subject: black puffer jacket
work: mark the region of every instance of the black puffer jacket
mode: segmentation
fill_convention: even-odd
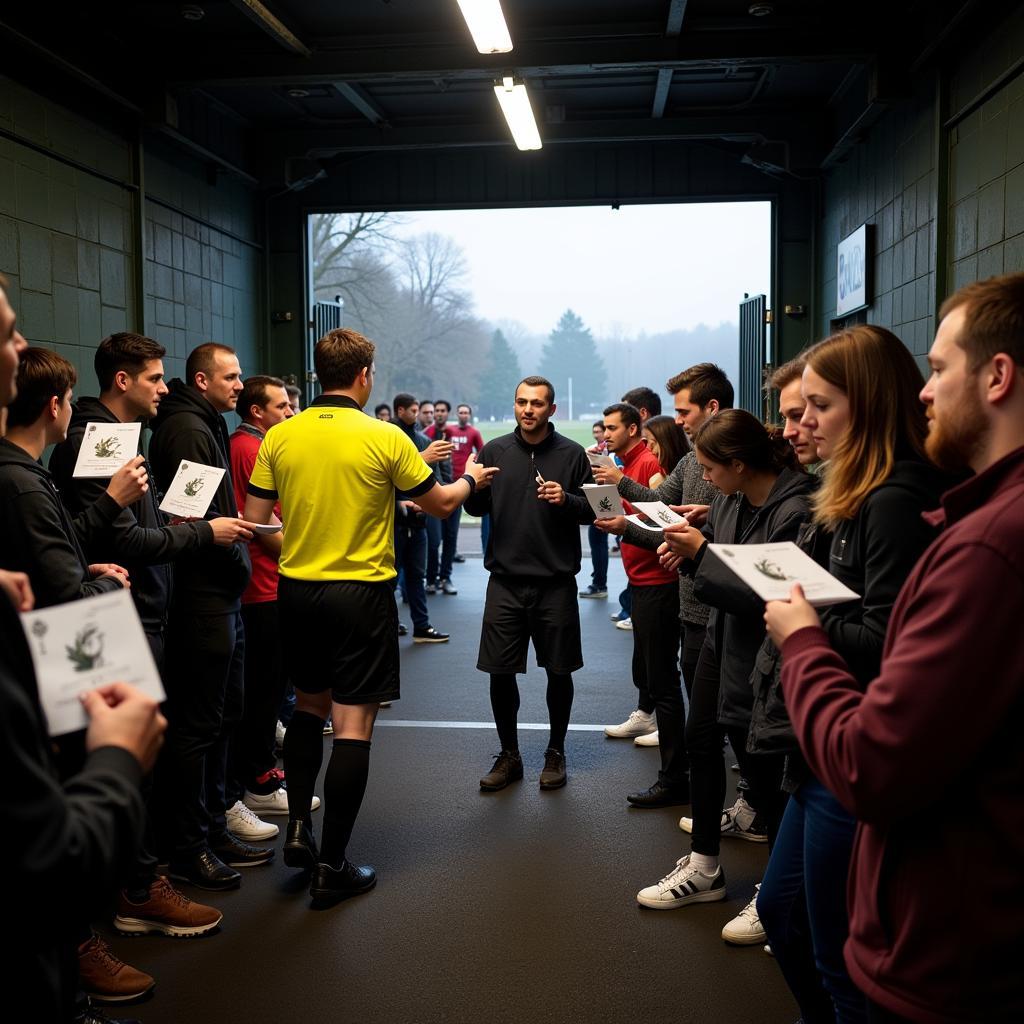
[[[178,378],[168,383],[170,393],[161,401],[158,415],[153,422],[153,435],[150,445],[150,459],[158,485],[163,492],[167,490],[183,459],[226,470],[205,518],[239,515],[231,474],[229,435],[224,418],[197,390],[188,387]],[[251,576],[251,563],[247,544],[236,544],[229,547],[209,547],[182,557],[176,564],[174,601],[183,603],[193,612],[224,614],[239,610],[243,593]]]
[[[835,650],[842,656],[859,682],[865,687],[879,672],[886,630],[895,598],[919,557],[937,533],[922,517],[922,513],[938,506],[940,496],[953,482],[950,477],[920,459],[897,460],[888,479],[866,498],[854,518],[840,523],[832,534],[811,527],[802,538],[802,546],[836,578],[862,596],[857,600],[822,609],[821,622]],[[784,704],[780,681],[781,661],[776,647],[765,637],[751,679],[755,702],[747,749],[759,753],[798,750]]]
[[[719,722],[724,725],[746,728],[750,721],[753,696],[749,680],[764,634],[764,602],[716,558],[707,556],[707,549],[702,547],[698,567],[694,576],[694,593],[696,598],[711,607],[705,643],[711,646],[720,666]],[[796,541],[801,524],[808,518],[810,497],[818,481],[802,471],[783,469],[762,507],[753,509],[742,494],[718,497],[712,503],[703,533],[709,542],[732,544]],[[740,528],[741,514],[746,525]]]

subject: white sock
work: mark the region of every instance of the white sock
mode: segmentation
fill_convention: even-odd
[[[715,856],[691,852],[690,857],[690,863],[704,874],[712,877],[717,871],[719,866],[719,858]]]

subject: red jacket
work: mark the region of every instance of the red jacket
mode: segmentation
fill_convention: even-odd
[[[679,582],[678,572],[666,570],[661,566],[656,552],[624,541],[621,546],[622,562],[630,584],[638,586],[648,586]],[[625,476],[646,487],[654,476],[667,474],[643,440],[624,456],[620,456]],[[633,512],[632,506],[624,502],[628,514]]]
[[[813,771],[859,820],[848,884],[850,931],[844,958],[853,980],[875,1002],[897,1014],[921,1023],[1024,1021],[1024,746],[1019,738],[1024,715],[1024,512],[1024,447],[944,495],[942,510],[926,516],[945,529],[916,564],[893,607],[879,676],[862,692],[819,628],[800,629],[783,644],[782,682],[789,713],[802,749]]]
[[[244,509],[248,484],[262,439],[262,433],[257,429],[242,423],[230,437],[231,473],[239,511]],[[242,604],[249,604],[276,601],[278,592],[278,562],[255,540],[248,543],[252,565],[252,574],[249,584],[242,597]],[[280,517],[280,505],[275,507],[275,513]]]

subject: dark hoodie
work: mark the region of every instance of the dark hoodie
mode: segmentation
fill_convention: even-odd
[[[764,602],[717,558],[707,556],[707,548],[701,548],[699,566],[694,575],[694,596],[711,608],[705,643],[711,645],[720,665],[719,722],[724,725],[746,728],[750,722],[752,703],[750,675],[764,636]],[[781,472],[762,507],[753,508],[742,494],[716,497],[712,503],[703,532],[710,543],[740,544],[776,543],[796,540],[801,525],[809,515],[810,496],[816,486],[816,479],[804,472],[786,468]]]
[[[207,519],[239,515],[231,476],[229,436],[224,418],[197,390],[187,387],[181,379],[169,381],[169,394],[162,399],[157,416],[152,423],[153,435],[150,444],[150,459],[159,489],[166,491],[183,459],[224,469],[225,473],[206,515]],[[251,563],[246,545],[236,544],[228,548],[212,547],[183,555],[177,562],[175,576],[175,603],[183,602],[191,612],[224,614],[239,611],[242,596],[251,575]]]
[[[28,573],[38,609],[121,588],[121,583],[109,577],[90,578],[85,550],[91,540],[109,526],[122,510],[106,492],[72,521],[50,473],[23,449],[4,438],[0,440],[0,568]]]
[[[160,494],[152,467],[147,462],[145,466],[150,478],[150,488],[140,500],[122,511],[106,531],[87,546],[86,556],[95,561],[114,561],[129,570],[132,596],[146,632],[159,632],[166,624],[172,580],[170,561],[213,542],[213,531],[207,522],[197,522],[168,526],[165,514],[159,510]],[[84,397],[76,401],[66,440],[55,448],[48,466],[71,513],[76,514],[97,500],[106,487],[106,480],[94,478],[74,479],[72,475],[88,422],[120,422],[98,398]]]

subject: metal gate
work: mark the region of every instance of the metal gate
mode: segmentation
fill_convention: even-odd
[[[739,372],[738,405],[763,420],[765,412],[764,405],[763,375],[767,357],[766,340],[767,307],[765,295],[761,294],[746,298],[739,305]]]
[[[308,347],[306,365],[306,406],[315,398],[317,379],[314,368],[314,349],[317,341],[327,333],[343,326],[343,316],[344,302],[341,296],[337,296],[335,301],[318,301],[314,303],[309,328]]]

